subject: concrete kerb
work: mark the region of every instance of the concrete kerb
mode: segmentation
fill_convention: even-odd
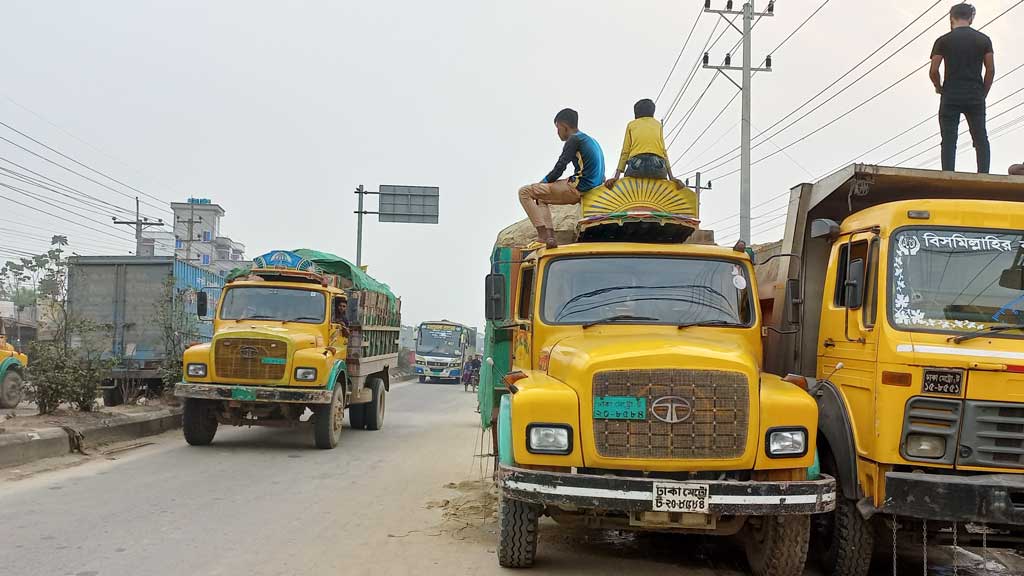
[[[182,410],[178,407],[140,414],[126,414],[113,421],[78,429],[66,428],[46,428],[29,431],[0,434],[0,468],[21,465],[38,460],[66,455],[80,448],[90,448],[100,445],[158,434],[168,430],[180,428]]]

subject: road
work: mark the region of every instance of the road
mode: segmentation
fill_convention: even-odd
[[[142,446],[122,445],[106,454],[70,457],[38,466],[0,472],[0,542],[4,551],[0,573],[20,576],[223,575],[482,575],[503,573],[495,558],[494,498],[479,457],[481,436],[473,396],[454,386],[405,382],[392,388],[384,429],[376,432],[345,430],[341,445],[333,451],[314,450],[309,431],[221,428],[212,447],[189,448],[177,432],[146,439]],[[613,533],[571,533],[544,521],[536,575],[585,574],[597,576],[639,572],[646,575],[732,575],[746,572],[735,543],[721,539],[635,537]]]

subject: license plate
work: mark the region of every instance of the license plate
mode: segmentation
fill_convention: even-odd
[[[251,401],[255,400],[255,393],[252,389],[246,388],[232,388],[232,399],[236,400],[247,401]]]
[[[646,420],[646,398],[641,398],[630,396],[600,396],[594,398],[593,418],[597,419],[614,420]]]
[[[660,512],[678,512],[702,514],[708,514],[709,485],[703,484],[696,484],[666,483],[656,482],[653,486],[652,499],[653,511]]]
[[[960,396],[962,392],[963,376],[963,372],[958,370],[925,369],[923,375],[922,392],[926,393],[941,394]]]

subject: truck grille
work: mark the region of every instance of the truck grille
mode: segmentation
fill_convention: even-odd
[[[963,449],[958,464],[964,465],[1006,468],[1024,468],[1024,404],[980,401],[966,401],[965,415],[960,444]]]
[[[215,373],[216,377],[268,381],[278,381],[284,378],[287,366],[288,346],[284,341],[254,338],[223,338],[216,340],[214,348]]]
[[[745,375],[737,372],[672,369],[604,371],[594,375],[593,396],[625,396],[645,399],[647,408],[644,420],[618,420],[594,418],[595,447],[601,456],[616,458],[690,459],[717,459],[738,458],[744,454],[748,430],[749,385]],[[655,401],[668,397],[678,397],[690,403],[690,414],[682,421],[669,424],[656,418],[651,411]]]

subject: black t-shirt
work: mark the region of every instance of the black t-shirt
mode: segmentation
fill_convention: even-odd
[[[947,96],[962,97],[984,97],[984,85],[982,68],[985,56],[993,51],[991,39],[986,35],[970,27],[958,27],[937,39],[932,50],[932,56],[941,55],[945,63],[945,79],[943,85],[943,94]]]

